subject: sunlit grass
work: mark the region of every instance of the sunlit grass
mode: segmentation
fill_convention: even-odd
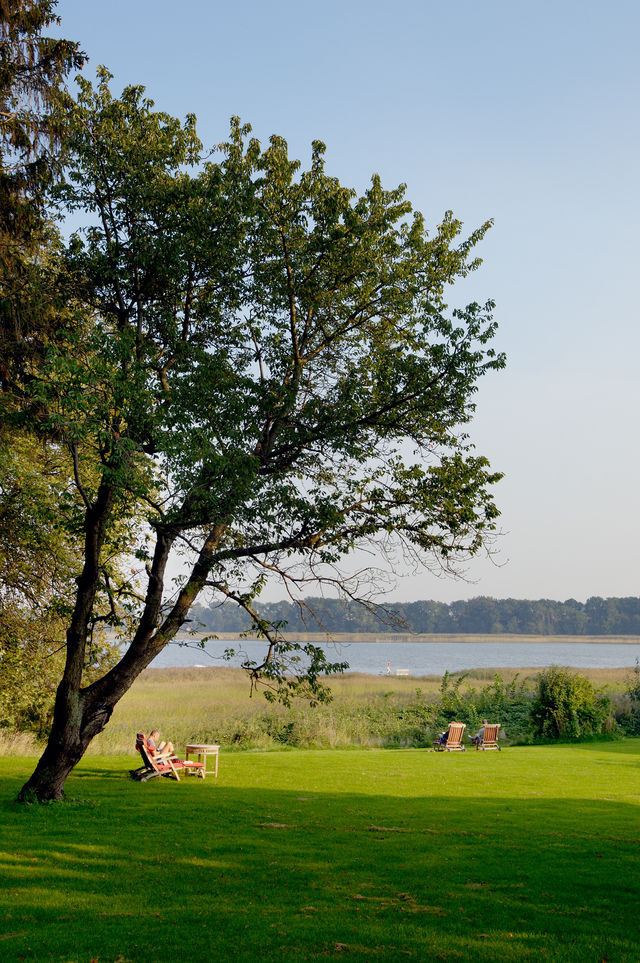
[[[11,755],[32,755],[42,748],[33,734],[26,732],[15,732],[11,730],[0,729],[0,756]]]
[[[11,801],[35,761],[23,758],[0,759],[4,800],[0,805],[0,904],[4,924],[0,959],[45,961],[286,960],[329,958],[369,959],[628,961],[640,960],[637,920],[640,795],[640,739],[621,743],[513,748],[500,753],[444,755],[418,750],[222,754],[218,779],[133,783],[125,774],[135,758],[93,757],[85,759],[68,781],[69,803],[23,808]]]

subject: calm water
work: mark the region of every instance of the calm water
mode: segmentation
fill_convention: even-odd
[[[378,675],[386,673],[388,660],[393,676],[397,669],[407,669],[411,676],[434,675],[467,669],[497,667],[540,667],[554,665],[570,666],[575,668],[632,667],[640,656],[640,644],[609,643],[505,642],[488,641],[463,643],[451,642],[390,643],[378,642],[329,643],[324,646],[328,661],[345,661],[349,663],[349,671]],[[187,647],[172,643],[151,663],[154,668],[199,666],[240,666],[246,659],[260,661],[266,650],[264,644],[256,641],[218,641],[207,644],[206,649]],[[226,648],[234,648],[238,653],[229,663],[221,658]]]

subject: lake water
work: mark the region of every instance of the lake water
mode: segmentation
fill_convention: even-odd
[[[349,662],[349,671],[378,675],[386,674],[388,661],[393,676],[397,669],[408,670],[410,676],[436,675],[470,669],[498,667],[539,667],[558,665],[576,668],[609,668],[632,667],[640,657],[640,643],[556,642],[503,642],[494,640],[483,642],[375,642],[325,643],[324,647],[328,660]],[[172,643],[151,663],[154,668],[205,666],[240,666],[246,659],[260,662],[266,650],[264,643],[244,640],[238,641],[218,640],[207,644],[205,649]],[[224,650],[234,648],[237,653],[229,662],[223,659]]]

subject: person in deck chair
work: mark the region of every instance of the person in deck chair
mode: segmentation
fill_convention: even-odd
[[[481,728],[478,731],[471,739],[472,742],[476,747],[482,744],[483,739],[484,735],[484,727],[488,724],[486,719],[483,719]]]
[[[174,747],[172,742],[168,741],[160,741],[160,731],[155,727],[150,733],[147,742],[149,748],[155,759],[164,758],[174,755]]]

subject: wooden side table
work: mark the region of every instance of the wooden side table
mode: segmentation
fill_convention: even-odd
[[[213,756],[215,760],[214,777],[217,778],[218,770],[218,759],[220,746],[216,744],[198,744],[192,743],[185,746],[185,759],[188,760],[191,755],[197,756],[197,761],[204,764],[203,776],[206,776],[207,768],[207,756]]]

